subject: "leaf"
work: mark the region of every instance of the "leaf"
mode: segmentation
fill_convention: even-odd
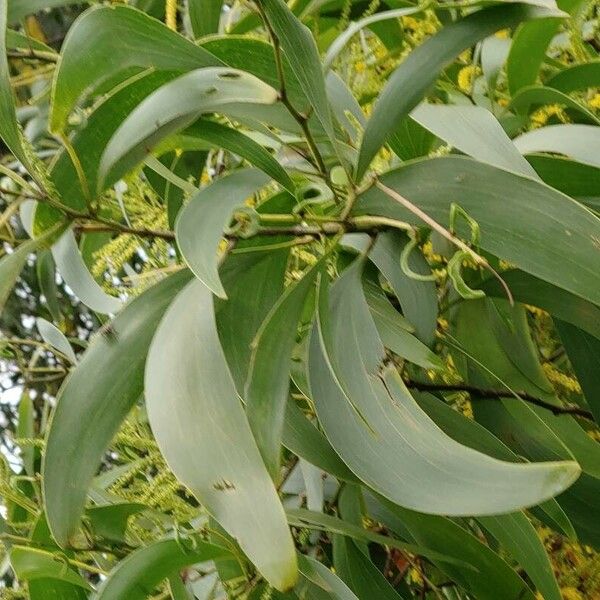
[[[382,600],[398,600],[402,598],[394,589],[390,583],[365,554],[359,550],[354,541],[336,535],[333,546],[333,558],[336,571],[342,579],[347,582],[349,586],[359,598],[375,597]]]
[[[307,295],[312,288],[316,277],[323,266],[323,261],[319,261],[296,283],[288,287],[268,315],[252,343],[252,356],[245,391],[246,412],[251,429],[266,466],[274,480],[278,480],[279,476],[281,442],[289,390],[292,351],[296,342],[296,330],[301,317]]]
[[[126,533],[129,517],[143,511],[147,508],[144,504],[136,503],[130,503],[120,502],[122,503],[99,506],[94,506],[87,509],[86,514],[87,521],[94,535],[109,541],[118,542],[126,542]]]
[[[221,67],[194,70],[164,85],[149,96],[138,105],[118,128],[105,149],[99,167],[100,181],[110,175],[113,181],[142,161],[154,145],[169,135],[188,126],[203,113],[227,111],[227,106],[246,103],[271,104],[277,102],[277,92],[252,75],[244,72]]]
[[[15,108],[15,101],[10,80],[10,71],[8,61],[6,54],[6,46],[7,10],[8,0],[0,0],[0,139],[2,139],[13,155],[30,171],[30,163],[22,144],[21,133],[19,129]]]
[[[226,150],[241,157],[270,176],[293,194],[295,190],[294,184],[286,171],[266,149],[251,138],[238,130],[207,119],[199,119],[194,125],[177,135],[172,137],[168,145],[173,148],[189,150],[196,149],[203,149],[207,144],[213,148]],[[161,151],[167,144],[159,147]]]
[[[434,342],[437,325],[438,307],[437,294],[435,282],[416,280],[406,275],[400,266],[401,255],[409,240],[406,236],[398,232],[390,231],[379,234],[375,244],[369,253],[369,258],[376,266],[389,283],[400,303],[404,315],[415,330],[415,335],[420,341],[429,346]],[[421,253],[412,251],[408,256],[408,265],[415,272],[426,276],[431,274],[431,269]],[[348,235],[344,237],[344,243],[360,251],[366,248],[362,242],[367,238]]]
[[[226,298],[225,291],[219,277],[218,270],[217,250],[219,242],[223,236],[223,232],[229,223],[235,208],[244,205],[245,200],[268,182],[269,178],[258,170],[248,169],[234,172],[219,179],[199,191],[180,213],[175,226],[177,242],[183,257],[198,279],[204,283],[213,293],[222,298]]]
[[[536,173],[527,161],[517,150],[496,119],[488,110],[478,106],[459,106],[437,105],[422,103],[411,112],[411,116],[415,121],[452,146],[481,162],[503,169],[529,177],[536,177]]]
[[[62,315],[58,298],[58,288],[56,282],[56,270],[54,261],[51,251],[49,250],[38,253],[36,264],[37,279],[46,304],[52,318],[57,322],[61,322]]]
[[[238,396],[218,338],[214,314],[212,293],[199,281],[194,280],[176,298],[162,320],[151,344],[145,371],[146,403],[150,424],[161,451],[173,472],[194,494],[207,510],[229,534],[236,538],[242,549],[271,585],[282,591],[294,586],[296,578],[296,558],[293,543],[277,493],[263,464]]]
[[[547,48],[560,26],[560,22],[549,19],[541,19],[536,21],[525,23],[517,31],[513,38],[506,66],[508,85],[511,96],[513,96],[522,88],[535,83],[540,68],[545,57]],[[557,4],[560,9],[568,13],[573,14],[581,3],[581,0],[558,0]]]
[[[517,137],[513,141],[518,150],[523,154],[528,154],[536,152],[548,152],[562,154],[580,162],[600,167],[600,128],[592,125],[576,124],[561,124],[548,126],[532,130]]]
[[[481,248],[507,260],[524,271],[600,305],[600,273],[597,267],[597,245],[600,238],[600,220],[572,199],[539,182],[461,157],[445,157],[434,159],[416,161],[389,173],[380,179],[384,184],[399,191],[439,223],[448,224],[450,203],[457,202],[481,227]],[[420,221],[377,188],[372,188],[359,197],[353,210],[354,215],[380,215],[421,225]],[[468,235],[466,226],[459,225],[459,234]]]
[[[384,499],[367,496],[367,501],[370,515],[378,521],[383,523],[394,532],[407,535],[411,540],[445,554],[452,556],[459,556],[473,568],[468,568],[434,559],[434,564],[452,580],[478,600],[498,600],[498,598],[519,598],[525,600],[533,600],[534,596],[525,583],[513,569],[497,554],[469,532],[453,521],[444,517],[421,514],[404,509]]]
[[[328,593],[330,598],[337,600],[359,600],[345,584],[330,570],[317,560],[311,557],[299,554],[298,556],[299,562],[299,570],[304,578]],[[316,597],[311,595],[310,598]]]
[[[553,76],[545,84],[566,94],[571,92],[592,87],[596,87],[600,85],[600,60],[590,60],[592,61],[573,65],[564,69]]]
[[[510,289],[516,301],[541,308],[554,316],[575,326],[600,339],[600,308],[592,303],[553,285],[519,270],[513,269],[502,273],[503,278]],[[505,294],[503,287],[496,279],[489,279],[483,283],[481,287],[488,295],[503,298]]]
[[[55,539],[63,547],[76,532],[85,502],[87,490],[101,462],[103,454],[122,421],[143,392],[143,370],[147,351],[158,320],[175,295],[190,278],[189,272],[183,271],[172,276],[146,291],[125,307],[111,324],[97,335],[59,392],[58,400],[47,435],[43,469],[44,502],[50,528]]]
[[[91,589],[90,586],[76,570],[70,568],[64,559],[51,552],[23,546],[13,546],[10,551],[10,559],[11,565],[19,580],[24,581],[49,578],[58,580],[81,587],[87,590]]]
[[[52,247],[52,252],[58,271],[65,282],[83,304],[95,311],[104,314],[114,313],[118,312],[122,305],[121,300],[113,296],[109,296],[94,279],[87,268],[80,253],[73,231],[69,228]]]
[[[528,86],[520,89],[518,93],[514,96],[507,108],[522,114],[528,114],[534,106],[558,104],[577,111],[588,121],[600,126],[600,120],[589,110],[585,106],[559,91],[548,87],[540,86]]]
[[[537,531],[524,513],[520,512],[506,515],[481,517],[478,520],[524,569],[531,579],[542,596],[546,600],[561,600],[562,596],[553,572],[552,566],[543,544],[538,535]]]
[[[71,27],[62,47],[60,64],[54,78],[49,123],[50,130],[56,134],[65,130],[69,115],[79,101],[108,81],[114,86],[145,69],[152,69],[178,72],[182,73],[203,67],[217,66],[221,63],[207,51],[187,40],[158,21],[131,7],[114,5],[109,7],[93,7],[80,16]]]
[[[579,474],[579,466],[573,462],[519,465],[500,461],[461,445],[450,438],[419,408],[394,369],[386,368],[380,372],[383,351],[360,286],[361,261],[357,260],[346,270],[333,287],[330,305],[319,306],[317,323],[311,335],[309,359],[309,382],[318,417],[328,439],[350,469],[368,485],[401,506],[435,514],[458,515],[495,514],[533,505],[554,496],[570,485]],[[438,494],[442,486],[444,495]]]
[[[195,38],[200,38],[213,33],[218,33],[220,20],[223,4],[223,0],[187,0],[186,5],[191,27]]]
[[[45,342],[57,350],[69,360],[73,365],[77,363],[77,359],[73,350],[69,342],[62,332],[50,322],[40,317],[36,318],[36,324],[39,332]]]
[[[323,69],[316,43],[311,32],[291,11],[283,0],[260,0],[260,3],[294,73],[315,114],[329,138],[331,142],[335,144],[335,136],[327,96]]]
[[[15,23],[21,21],[25,17],[30,14],[36,13],[44,9],[58,7],[78,3],[80,0],[17,0],[19,1],[10,0],[9,4],[8,19],[9,23]]]
[[[512,27],[525,19],[557,16],[554,11],[521,4],[504,5],[475,12],[462,19],[444,27],[435,35],[412,51],[409,55],[394,72],[380,94],[375,104],[361,143],[355,177],[358,182],[362,179],[374,157],[391,133],[420,101],[437,78],[442,69],[453,61],[459,54],[479,41],[499,30]]]
[[[600,337],[594,337],[572,325],[568,323],[555,319],[555,325],[574,371],[581,386],[586,400],[592,411],[597,422],[600,422],[600,382],[598,375],[600,364]]]
[[[323,60],[323,67],[326,71],[330,69],[336,58],[352,38],[363,29],[377,23],[391,19],[395,20],[401,17],[410,15],[422,11],[422,7],[418,6],[378,12],[370,16],[363,18],[356,22],[351,23],[330,45]]]
[[[51,47],[40,41],[24,33],[9,29],[6,29],[6,45],[7,49],[38,50],[43,52],[56,53]]]
[[[131,553],[112,570],[99,588],[94,600],[146,600],[160,583],[164,579],[179,572],[183,568],[202,562],[227,558],[231,556],[230,550],[205,542],[197,538],[183,540],[166,540],[155,542]]]

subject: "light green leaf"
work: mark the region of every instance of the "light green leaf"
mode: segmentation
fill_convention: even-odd
[[[600,127],[581,124],[558,124],[531,130],[517,137],[513,141],[518,150],[523,154],[528,154],[536,152],[546,152],[562,154],[580,162],[600,167]]]
[[[106,540],[118,542],[126,542],[126,533],[129,517],[145,510],[148,506],[138,503],[132,503],[120,502],[120,503],[97,506],[93,506],[87,509],[86,514],[86,519],[94,535]]]
[[[310,582],[322,590],[328,593],[330,598],[337,600],[359,600],[340,578],[319,561],[311,557],[299,554],[298,556],[299,568],[300,573]]]
[[[99,166],[99,176],[100,182],[113,171],[111,180],[125,173],[143,160],[153,146],[169,135],[187,127],[203,113],[210,112],[226,112],[228,105],[238,105],[247,103],[272,104],[277,101],[277,92],[254,76],[241,71],[220,67],[199,69],[188,73],[162,86],[139,104],[118,128],[105,149]]]
[[[600,272],[597,267],[597,244],[600,237],[600,220],[577,202],[541,183],[463,157],[446,157],[435,159],[416,161],[383,176],[380,181],[397,190],[442,225],[448,225],[450,204],[455,201],[481,226],[481,248],[513,263],[526,272],[600,305]],[[418,219],[376,187],[359,196],[353,211],[355,215],[380,215],[421,225]],[[458,230],[461,235],[468,235],[467,226],[459,225]]]
[[[220,61],[205,50],[167,28],[164,24],[131,7],[114,5],[109,7],[93,7],[80,16],[70,29],[62,47],[60,63],[53,82],[51,109],[49,124],[51,131],[58,133],[64,131],[69,115],[80,100],[109,80],[113,86],[146,69],[183,72],[201,68],[220,65]]]
[[[198,279],[219,297],[226,298],[225,291],[219,277],[217,247],[236,207],[244,205],[245,200],[268,182],[269,178],[258,170],[248,169],[231,173],[200,190],[180,213],[175,227],[178,246],[185,260]]]
[[[437,105],[422,103],[411,112],[411,116],[415,121],[452,146],[477,160],[512,172],[531,177],[537,177],[535,171],[515,147],[494,116],[487,110],[478,106],[461,106]]]
[[[31,547],[19,546],[13,546],[10,551],[10,563],[20,581],[26,581],[40,579],[55,579],[89,590],[92,588],[78,572],[68,566],[65,559],[61,559],[51,552]]]
[[[316,277],[324,265],[321,260],[305,274],[300,281],[288,287],[268,315],[252,343],[253,351],[244,395],[249,423],[266,466],[275,481],[279,478],[281,442],[289,390],[292,351],[296,342],[296,331],[308,294],[313,286]]]
[[[600,423],[600,380],[598,376],[600,365],[600,337],[594,337],[572,325],[568,323],[555,319],[555,324],[577,378],[582,388],[585,397],[595,417],[596,421]]]
[[[52,246],[52,252],[58,271],[65,282],[73,292],[86,306],[99,313],[106,314],[118,312],[122,305],[121,300],[107,294],[95,280],[85,265],[72,230],[70,229]]]
[[[579,475],[579,466],[573,462],[519,465],[500,461],[466,447],[449,438],[417,405],[393,368],[381,369],[383,350],[360,286],[361,260],[346,270],[333,287],[330,305],[319,305],[319,317],[311,336],[309,360],[309,382],[319,421],[332,445],[346,463],[365,483],[401,506],[435,514],[458,515],[492,514],[511,511],[542,502],[566,489]],[[445,494],[438,494],[441,486]]]
[[[101,462],[102,456],[121,423],[143,391],[143,370],[147,351],[158,320],[175,295],[190,278],[191,274],[184,271],[170,277],[143,293],[124,308],[112,323],[97,335],[61,389],[47,436],[43,468],[43,483],[45,506],[50,528],[56,541],[63,547],[76,532],[85,502],[87,490]]]
[[[391,133],[420,101],[437,78],[441,70],[450,63],[463,51],[482,39],[501,29],[512,27],[525,19],[556,16],[551,10],[520,4],[506,4],[475,12],[443,28],[434,36],[411,52],[391,76],[376,102],[364,133],[356,169],[356,180],[362,179],[374,157]]]
[[[93,600],[146,600],[152,593],[161,581],[187,567],[202,562],[227,558],[231,557],[231,552],[225,548],[208,543],[196,538],[176,540],[165,540],[152,543],[130,554],[111,571],[94,596]]]
[[[218,33],[220,20],[223,4],[223,0],[187,0],[186,5],[191,27],[195,38],[200,38],[211,34]]]
[[[44,9],[53,8],[78,3],[80,0],[9,0],[9,4],[8,19],[11,24],[21,21],[26,16],[30,14],[36,13]]]
[[[531,579],[545,600],[561,600],[562,596],[553,571],[552,565],[535,528],[524,513],[520,512],[505,515],[481,517],[477,519],[524,569]]]
[[[146,403],[151,426],[162,453],[173,472],[195,495],[207,510],[238,543],[265,578],[277,589],[284,591],[294,586],[297,575],[295,550],[280,501],[260,455],[238,396],[217,335],[212,294],[201,282],[194,280],[178,295],[162,320],[150,347],[145,374]]]
[[[557,73],[546,82],[547,86],[557,89],[566,94],[575,91],[592,87],[598,87],[600,84],[600,60],[592,60],[585,63],[575,64]]]
[[[53,319],[57,322],[61,322],[62,315],[58,298],[58,287],[56,281],[56,270],[55,263],[50,250],[46,250],[39,253],[37,257],[36,264],[37,279],[47,307]]]
[[[36,324],[39,332],[45,342],[57,350],[69,360],[73,364],[77,364],[77,359],[73,350],[69,342],[63,333],[58,328],[48,321],[40,317],[36,318]]]

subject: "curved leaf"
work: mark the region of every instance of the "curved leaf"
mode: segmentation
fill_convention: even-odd
[[[57,350],[66,357],[73,364],[77,364],[77,359],[73,350],[69,342],[62,332],[50,322],[42,318],[36,318],[36,324],[39,332],[45,342]]]
[[[223,5],[223,0],[187,0],[186,4],[192,30],[195,37],[198,38],[218,32]]]
[[[263,463],[238,396],[217,335],[212,294],[200,281],[193,280],[176,298],[162,320],[151,344],[145,371],[146,404],[150,423],[162,453],[175,474],[193,493],[225,530],[237,540],[242,549],[271,585],[282,591],[294,586],[297,575],[295,550],[280,501]]]
[[[592,60],[592,61],[580,64],[576,64],[557,73],[546,82],[547,86],[557,89],[564,93],[569,93],[575,91],[592,87],[596,87],[600,85],[600,60]]]
[[[221,67],[194,70],[164,85],[140,103],[118,128],[105,149],[99,167],[101,182],[114,169],[120,176],[143,160],[153,146],[168,135],[184,128],[197,119],[202,113],[226,110],[228,105],[251,103],[262,104],[274,104],[278,97],[277,92],[254,76],[244,72]],[[118,178],[113,172],[112,179]]]
[[[115,86],[129,77],[146,69],[184,72],[199,68],[220,65],[220,61],[204,49],[195,45],[153,18],[136,9],[119,4],[108,7],[93,7],[80,16],[70,29],[62,47],[60,63],[53,82],[51,109],[49,123],[51,131],[60,132],[65,129],[69,115],[83,95],[88,95],[106,81]]]
[[[461,157],[445,157],[436,159],[416,161],[389,173],[381,178],[383,183],[398,191],[443,225],[449,223],[449,210],[451,202],[457,202],[481,226],[481,248],[505,259],[527,272],[600,305],[600,272],[597,267],[598,241],[600,237],[600,220],[590,212],[572,199],[539,182]],[[419,220],[377,188],[372,188],[359,197],[352,212],[356,215],[367,214],[384,216],[420,224]],[[459,227],[459,232],[466,233],[468,229]]]
[[[520,4],[505,4],[476,12],[443,28],[434,36],[411,52],[391,76],[376,102],[364,133],[356,169],[356,180],[361,180],[374,157],[391,133],[421,100],[429,88],[434,83],[442,69],[466,49],[499,30],[512,27],[526,19],[557,16],[551,10]]]
[[[43,483],[45,507],[50,528],[56,541],[63,546],[75,535],[84,506],[88,487],[101,462],[102,456],[121,423],[143,391],[143,370],[147,351],[158,320],[175,295],[190,278],[192,274],[184,271],[174,275],[146,291],[125,307],[111,324],[96,336],[78,365],[70,374],[60,391],[47,436],[43,465]]]
[[[152,593],[161,581],[187,567],[202,562],[223,559],[231,557],[231,552],[224,548],[194,538],[185,540],[167,540],[155,542],[132,553],[123,560],[111,571],[94,596],[93,600],[146,600]]]
[[[258,170],[248,169],[235,172],[215,181],[198,192],[180,213],[175,226],[177,242],[183,257],[198,279],[219,297],[225,299],[226,295],[218,273],[218,260],[217,253],[218,245],[236,207],[244,205],[245,200],[268,182],[269,178]]]

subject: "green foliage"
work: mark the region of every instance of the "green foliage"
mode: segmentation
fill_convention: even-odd
[[[172,0],[93,1],[0,0],[0,234],[4,246],[0,260],[0,444],[0,599],[331,599],[574,600],[599,596],[600,432],[598,428],[600,377],[600,51],[597,1],[535,2],[323,2]]]

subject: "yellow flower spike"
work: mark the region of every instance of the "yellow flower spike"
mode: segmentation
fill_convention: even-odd
[[[564,600],[584,600],[584,598],[581,594],[576,588],[572,587],[566,587],[561,589],[561,593]]]
[[[595,93],[593,97],[588,101],[588,105],[590,108],[599,109],[600,111],[600,93]]]
[[[495,37],[501,39],[506,39],[509,37],[510,31],[509,29],[504,29],[495,33]]]
[[[481,73],[481,69],[476,65],[469,65],[464,67],[459,71],[457,79],[458,86],[460,90],[466,93],[470,93],[472,89],[473,82]]]

